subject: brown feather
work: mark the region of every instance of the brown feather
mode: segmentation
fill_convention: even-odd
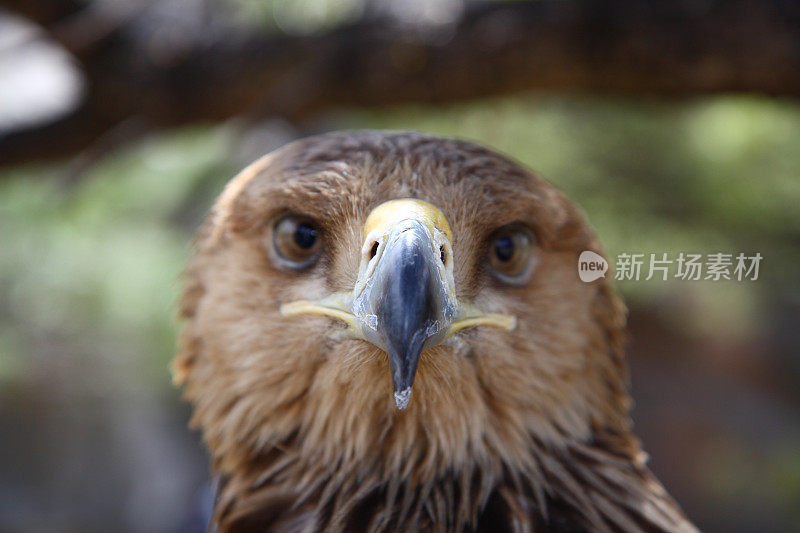
[[[200,428],[221,482],[214,517],[220,531],[695,531],[644,464],[644,455],[630,428],[627,366],[624,358],[625,308],[606,279],[582,284],[576,276],[577,255],[584,250],[602,251],[596,238],[572,203],[552,185],[503,157],[470,143],[411,133],[359,132],[320,136],[295,142],[251,165],[228,185],[198,236],[195,255],[186,271],[186,287],[180,308],[186,321],[173,367],[174,377],[194,406],[193,425]],[[458,299],[477,302],[486,310],[517,314],[519,325],[512,333],[484,327],[461,332],[454,342],[422,353],[411,404],[403,413],[394,409],[386,355],[368,343],[344,337],[341,325],[326,317],[283,317],[277,312],[280,303],[351,289],[357,277],[361,231],[368,213],[381,202],[400,197],[417,197],[440,207],[452,226]],[[287,211],[309,216],[320,224],[325,246],[322,260],[308,272],[290,273],[272,267],[264,244],[271,219]],[[526,223],[537,233],[539,262],[533,280],[525,287],[504,287],[492,278],[484,266],[488,237],[495,228],[514,222]]]

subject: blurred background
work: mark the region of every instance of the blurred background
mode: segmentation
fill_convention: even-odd
[[[584,208],[612,260],[620,253],[760,253],[764,258],[756,281],[622,281],[617,284],[630,308],[633,416],[655,472],[702,530],[714,532],[800,531],[800,144],[800,2],[787,0],[720,2],[549,1],[511,2],[444,0],[2,0],[0,14],[0,531],[202,531],[208,465],[197,434],[187,430],[188,409],[171,386],[167,365],[175,350],[177,296],[193,233],[226,181],[253,159],[295,138],[326,131],[353,128],[412,129],[475,140],[505,152],[557,184]]]

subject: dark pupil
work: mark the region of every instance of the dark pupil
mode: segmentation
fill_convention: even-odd
[[[510,261],[514,255],[515,247],[513,239],[508,236],[496,238],[494,245],[494,251],[496,256],[500,261],[505,262]]]
[[[317,230],[312,226],[306,223],[300,223],[295,230],[294,235],[294,240],[298,247],[302,249],[308,249],[313,246],[317,238]]]

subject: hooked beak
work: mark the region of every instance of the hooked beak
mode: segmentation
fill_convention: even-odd
[[[490,325],[512,330],[516,321],[514,316],[480,312],[472,305],[458,305],[453,278],[453,259],[450,228],[443,214],[433,205],[415,199],[401,199],[380,204],[370,215],[365,225],[365,238],[359,275],[352,294],[334,294],[317,301],[298,301],[282,305],[281,312],[285,315],[313,313],[333,316],[347,322],[353,335],[374,344],[388,354],[396,408],[407,408],[421,352],[444,342],[460,329],[480,325]]]
[[[407,405],[421,352],[441,339],[444,324],[450,324],[455,313],[454,303],[450,300],[439,271],[440,253],[434,246],[428,231],[418,220],[406,219],[392,227],[380,257],[376,257],[377,261],[370,281],[356,300],[357,315],[369,317],[369,323],[375,323],[375,328],[364,329],[364,335],[368,340],[386,351],[389,357],[396,406],[401,409]]]

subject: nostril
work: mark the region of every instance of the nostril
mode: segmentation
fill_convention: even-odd
[[[440,246],[440,257],[442,264],[446,265],[446,252],[444,246],[442,246],[444,245]]]
[[[375,241],[372,246],[370,253],[370,259],[374,258],[377,253],[378,248],[379,244],[377,241]]]

